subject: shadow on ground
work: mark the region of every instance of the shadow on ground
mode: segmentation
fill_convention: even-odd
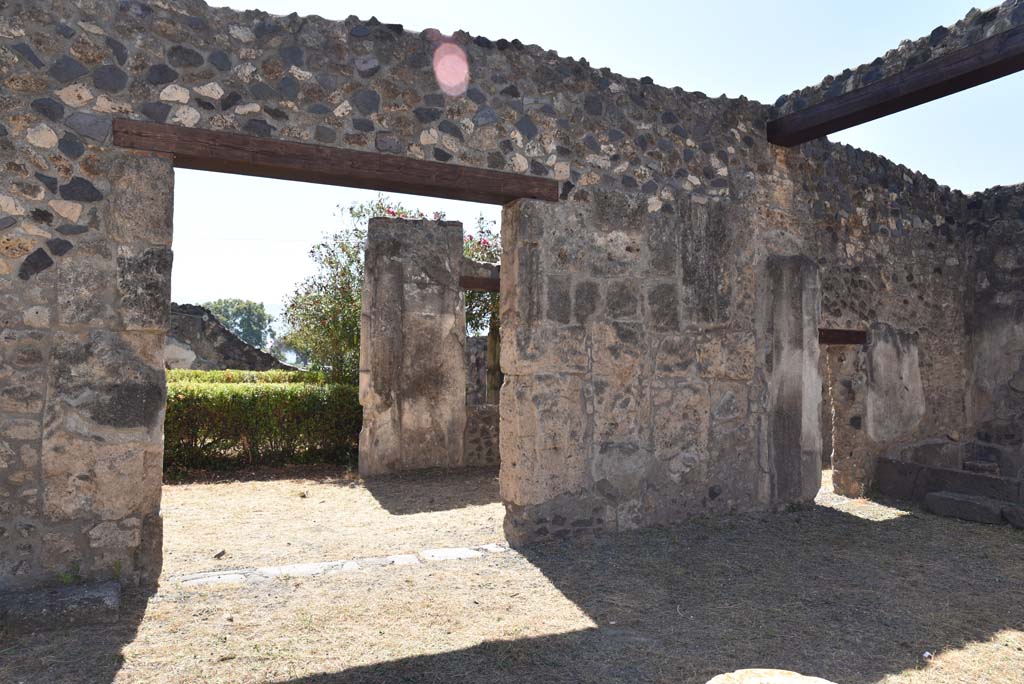
[[[747,667],[775,667],[823,677],[841,684],[862,684],[924,666],[923,652],[938,653],[989,640],[1002,629],[1024,630],[1024,535],[1012,531],[912,514],[876,523],[823,506],[804,511],[694,523],[672,529],[623,533],[603,538],[537,546],[524,552],[561,592],[589,615],[598,628],[548,637],[492,642],[464,650],[396,660],[365,667],[289,680],[286,684],[318,684],[360,682],[548,682],[703,683],[717,674]],[[1010,667],[1019,667],[1024,654],[1006,653]],[[980,672],[992,672],[993,663],[977,663]],[[960,681],[1011,681],[968,677]]]
[[[746,667],[774,667],[794,670],[844,684],[868,684],[898,673],[891,683],[933,681],[928,674],[913,677],[925,651],[942,654],[978,642],[989,645],[957,656],[957,670],[940,681],[1017,684],[1024,661],[1024,639],[1018,634],[992,641],[1003,630],[1024,630],[1024,534],[1006,528],[969,524],[911,512],[891,519],[871,520],[817,505],[806,510],[691,522],[680,526],[540,545],[524,550],[524,557],[598,626],[591,629],[549,636],[487,642],[465,649],[406,658],[296,678],[270,680],[279,684],[380,683],[617,683],[702,684],[716,674]],[[147,601],[138,597],[117,626],[100,626],[62,634],[28,636],[0,644],[0,682],[38,681],[18,676],[45,667],[48,682],[110,683],[119,672],[122,648],[133,639]],[[145,681],[191,681],[187,653],[168,655],[136,664],[155,676]],[[24,654],[41,639],[62,639],[90,645],[82,656],[53,647],[35,659]],[[468,573],[487,574],[489,560],[462,561]],[[350,643],[355,658],[374,652],[374,644]],[[400,477],[382,488],[385,497],[401,495]],[[872,504],[849,502],[845,508],[895,512]],[[185,609],[202,616],[211,610],[201,600]],[[226,681],[264,681],[231,676],[231,665],[225,665]],[[493,562],[521,562],[514,557],[498,554]],[[413,641],[405,649],[412,654],[424,646]],[[272,585],[273,591],[287,591],[287,585]],[[481,619],[497,619],[485,610]]]
[[[500,502],[497,467],[457,469],[453,470],[423,470],[408,473],[367,478],[363,483],[372,495],[385,510],[394,515],[403,515],[450,510],[472,506],[485,505]]]

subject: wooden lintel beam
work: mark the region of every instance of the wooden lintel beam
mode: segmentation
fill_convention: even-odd
[[[867,331],[861,330],[854,330],[832,329],[820,328],[818,332],[818,340],[820,345],[862,345],[867,344]]]
[[[782,146],[793,146],[900,111],[1024,70],[1024,26],[1018,26],[958,50],[925,62],[920,65],[838,96],[828,98],[807,108],[768,122],[767,131],[768,142]]]
[[[497,278],[490,278],[475,276],[468,276],[464,275],[460,277],[460,286],[463,290],[493,292],[500,292],[500,280]]]
[[[192,128],[117,118],[113,126],[114,143],[121,147],[173,155],[176,167],[421,195],[502,205],[518,199],[559,200],[558,182],[552,179],[409,158],[396,155],[342,149],[333,147],[264,138],[236,133]]]

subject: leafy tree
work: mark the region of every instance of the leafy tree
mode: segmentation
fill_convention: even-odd
[[[203,304],[203,306],[212,312],[223,325],[248,344],[259,349],[266,349],[271,341],[275,336],[275,332],[271,326],[274,320],[266,311],[262,303],[239,299],[221,299]]]
[[[369,219],[377,217],[416,219],[428,218],[422,211],[411,209],[382,194],[373,200],[354,204],[344,210],[345,222],[341,229],[313,247],[310,253],[317,271],[299,285],[294,293],[287,298],[283,317],[290,331],[279,338],[282,346],[308,362],[311,368],[328,372],[335,381],[355,383],[358,379],[360,322],[366,236]],[[494,229],[494,221],[489,222],[481,216],[477,222],[477,237],[465,241],[465,254],[477,260],[494,262],[500,258],[500,241]],[[497,320],[497,293],[467,293],[467,323],[470,330],[488,330]],[[444,220],[443,212],[434,212],[429,216],[434,220]]]

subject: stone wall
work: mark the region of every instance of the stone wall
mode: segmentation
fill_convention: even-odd
[[[466,402],[468,406],[486,404],[486,374],[487,338],[483,336],[467,337],[465,350],[466,370]]]
[[[964,18],[952,25],[936,27],[929,35],[915,40],[905,40],[896,48],[869,63],[845,70],[841,74],[826,76],[818,85],[810,86],[781,97],[775,103],[778,115],[786,115],[888,77],[912,70],[931,60],[956,51],[1013,28],[1024,25],[1024,0],[1007,0],[1000,5],[983,11],[973,7]]]
[[[463,439],[466,428],[466,324],[462,293],[459,283],[463,245],[462,224],[457,222],[371,218],[367,232],[361,321],[359,398],[364,411],[359,450],[359,472],[364,476],[435,467],[456,467],[464,465]]]
[[[973,304],[970,319],[972,372],[969,399],[973,426],[967,453],[970,458],[998,463],[1000,474],[1024,478],[1024,186],[993,189],[972,199],[969,230],[973,275],[970,287]]]
[[[271,355],[248,344],[222,325],[218,319],[207,309],[196,305],[171,303],[170,320],[165,347],[165,367],[210,370],[226,369],[259,371],[290,368]]]
[[[938,444],[959,443],[974,425],[1005,425],[1003,409],[965,406],[964,397],[989,391],[977,359],[1002,359],[1015,348],[1016,334],[996,334],[1002,351],[989,353],[968,327],[982,314],[1008,316],[1015,272],[992,247],[1013,229],[996,195],[970,200],[885,159],[822,140],[786,151],[769,146],[764,133],[770,106],[665,88],[517,41],[422,31],[352,17],[342,22],[209,8],[197,0],[99,2],[95,0],[15,0],[0,7],[0,155],[5,173],[0,192],[0,328],[4,337],[0,391],[0,587],[43,584],[74,563],[85,577],[153,581],[160,559],[159,487],[164,396],[163,347],[168,318],[173,171],[170,159],[125,152],[110,141],[112,117],[126,117],[544,176],[560,181],[559,203],[519,202],[505,209],[503,296],[502,486],[513,540],[671,522],[696,514],[769,509],[807,499],[814,484],[807,458],[818,448],[817,349],[810,336],[818,289],[822,327],[890,329],[898,364],[911,374],[915,347],[924,411],[879,432],[868,397],[888,396],[869,369],[877,346],[850,350],[833,383],[854,394],[837,403],[837,450],[860,453],[850,487],[868,487],[875,454],[928,459]],[[465,95],[442,93],[431,68],[432,51],[444,40],[465,50],[471,75]],[[986,270],[1007,289],[977,287]],[[1013,406],[1013,396],[997,390],[991,407]],[[982,225],[969,248],[966,226]],[[1005,6],[1017,22],[1019,3]]]

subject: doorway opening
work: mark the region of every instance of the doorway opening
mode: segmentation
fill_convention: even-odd
[[[822,381],[822,396],[820,420],[822,440],[821,460],[822,464],[822,491],[828,493],[835,492],[838,467],[840,480],[848,475],[846,466],[858,442],[854,434],[862,428],[862,412],[856,411],[859,389],[855,387],[857,348],[868,343],[867,332],[863,330],[820,328],[818,338],[820,347],[819,370]]]

